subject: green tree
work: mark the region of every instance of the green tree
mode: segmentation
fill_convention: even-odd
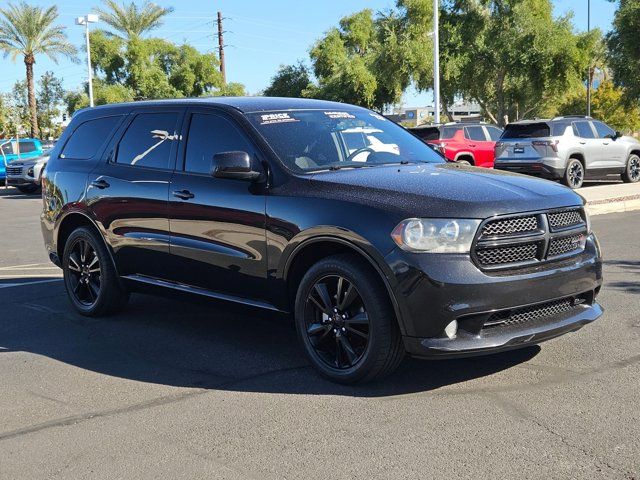
[[[592,91],[592,99],[591,106],[592,116],[608,124],[612,127],[623,132],[630,133],[640,130],[640,107],[637,105],[631,105],[623,103],[624,90],[620,87],[616,87],[611,80],[606,80],[599,85],[598,88]],[[580,114],[584,111],[586,90],[584,87],[581,92],[567,99],[563,104],[559,106],[559,113],[563,115]]]
[[[143,34],[148,32],[162,25],[162,21],[163,17],[172,12],[174,8],[164,8],[152,3],[145,1],[140,7],[134,2],[121,4],[114,0],[104,0],[104,7],[95,8],[96,13],[100,14],[100,20],[112,27],[117,33],[114,35],[125,40],[130,40],[138,38]]]
[[[38,114],[38,123],[41,130],[51,136],[54,136],[58,129],[55,119],[59,116],[61,112],[60,107],[64,99],[65,92],[61,80],[56,77],[53,72],[48,71],[39,78],[37,96]]]
[[[607,35],[608,57],[609,64],[612,71],[615,84],[625,88],[625,97],[626,102],[640,101],[640,0],[621,0],[614,17],[612,31]]]
[[[444,97],[450,101],[455,95],[478,101],[489,118],[494,122],[502,125],[507,121],[536,115],[569,90],[579,85],[586,77],[587,67],[597,48],[600,32],[596,30],[588,34],[574,34],[570,15],[557,18],[553,18],[553,6],[549,0],[454,0],[443,3],[443,36],[442,40]]]
[[[408,63],[404,57],[402,48],[403,26],[396,14],[392,12],[375,16],[369,8],[343,18],[338,27],[330,29],[312,48],[310,54],[314,73],[319,82],[305,90],[304,95],[356,104],[371,108],[381,109],[386,105],[397,103],[409,82],[406,72]]]
[[[63,55],[73,59],[76,53],[76,48],[68,42],[63,26],[54,24],[59,16],[56,6],[46,8],[35,6],[31,6],[24,2],[16,4],[9,3],[8,8],[0,8],[0,50],[4,51],[5,57],[10,56],[14,61],[18,56],[22,56],[26,70],[26,80],[27,86],[31,136],[39,136],[33,66],[38,55],[44,54],[56,62],[59,55]]]
[[[295,65],[281,65],[275,75],[272,77],[270,85],[264,90],[263,95],[273,97],[304,97],[303,93],[312,86],[309,70],[301,61]]]

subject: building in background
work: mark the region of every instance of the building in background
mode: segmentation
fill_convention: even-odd
[[[406,126],[411,127],[431,122],[434,117],[434,108],[432,105],[424,107],[404,107],[396,110],[391,114],[386,116],[391,119]],[[472,102],[458,101],[448,108],[453,117],[453,121],[463,121],[478,122],[484,119],[481,113],[481,109],[479,104]],[[441,120],[448,122],[448,118],[445,117]]]

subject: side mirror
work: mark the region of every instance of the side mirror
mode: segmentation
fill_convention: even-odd
[[[622,137],[622,133],[621,132],[616,130],[615,133],[615,137],[614,135],[613,140],[615,140],[621,137]]]
[[[255,181],[260,177],[261,173],[254,165],[248,153],[241,151],[229,151],[219,153],[214,155],[212,163],[212,168],[211,172],[213,177],[218,178],[224,178],[251,181]]]

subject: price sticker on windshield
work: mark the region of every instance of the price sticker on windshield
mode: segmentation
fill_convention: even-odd
[[[332,119],[356,119],[355,115],[348,113],[350,112],[342,111],[332,111],[326,112],[325,110],[324,114],[328,117]]]
[[[289,113],[271,113],[269,114],[264,114],[260,115],[261,119],[261,125],[275,124],[284,123],[298,122],[300,120],[294,119],[296,118],[291,117]]]

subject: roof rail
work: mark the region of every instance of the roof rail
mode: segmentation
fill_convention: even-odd
[[[553,118],[552,120],[566,119],[569,118],[581,118],[588,119],[592,120],[593,118],[591,116],[583,115],[566,115],[562,116],[558,116]]]

